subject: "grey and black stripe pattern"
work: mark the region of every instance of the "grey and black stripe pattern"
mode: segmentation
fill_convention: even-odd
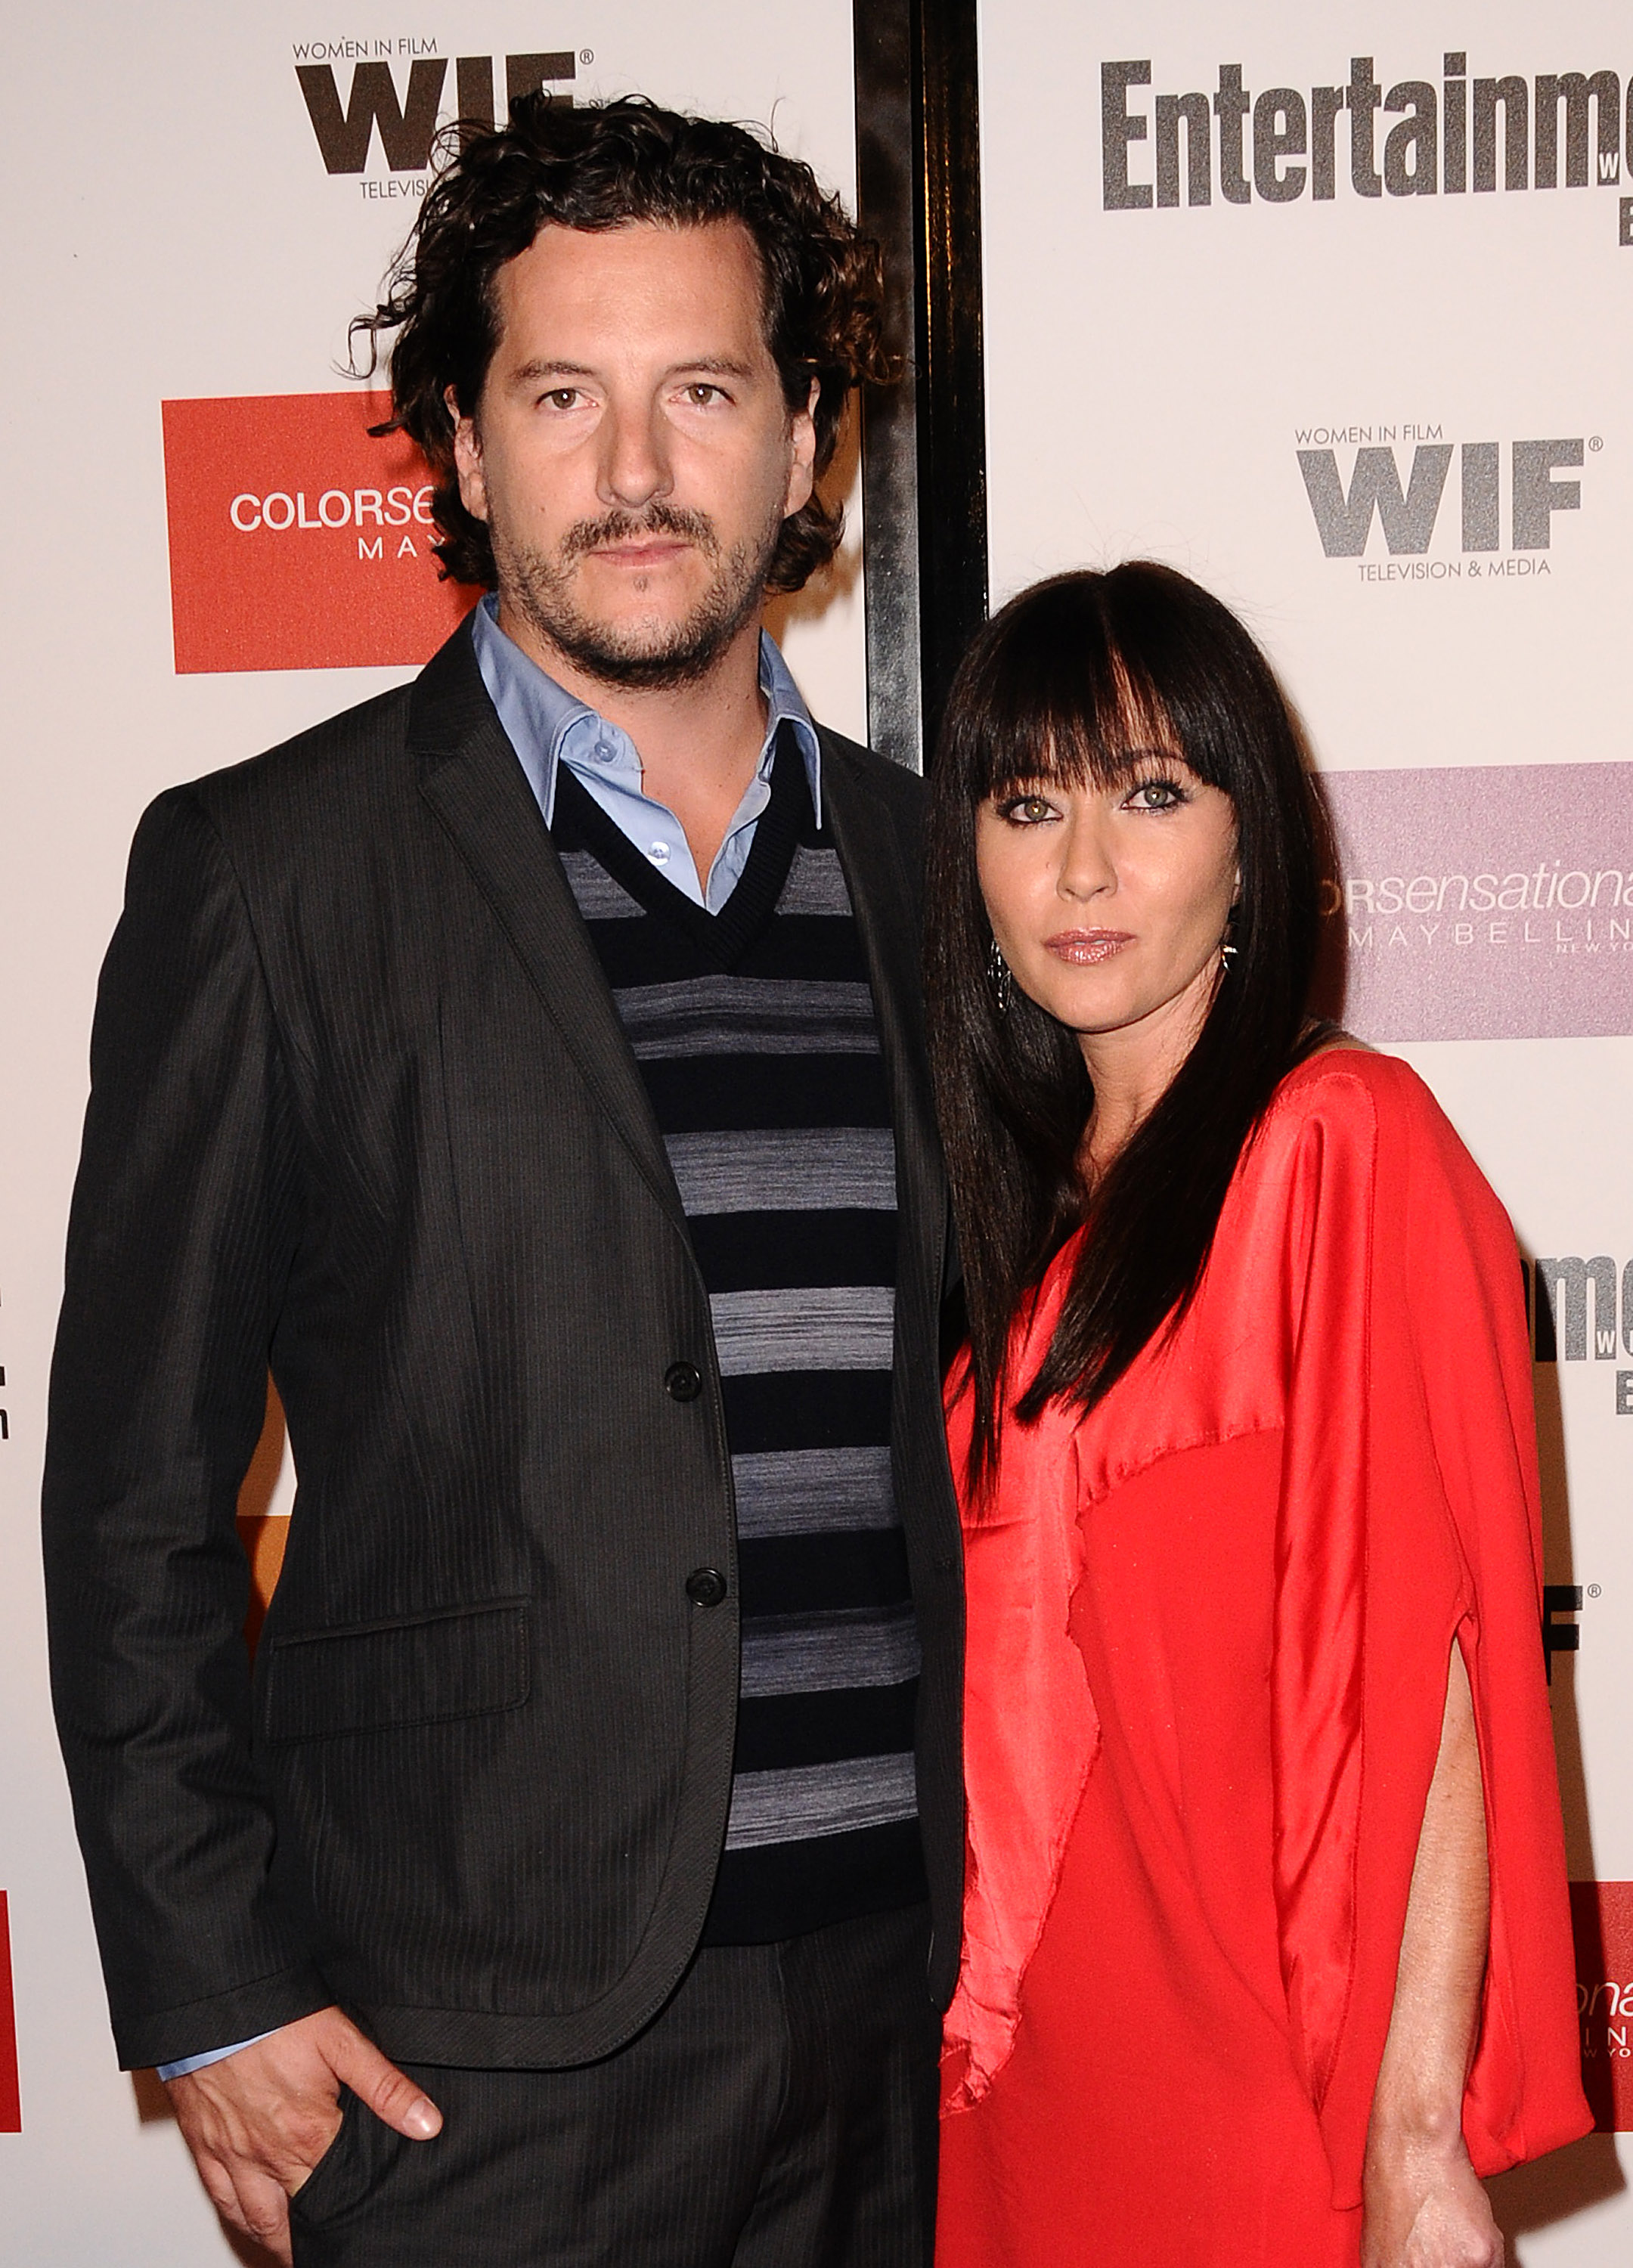
[[[893,1495],[889,1442],[897,1228],[894,1150],[870,985],[837,850],[816,828],[798,749],[783,746],[746,872],[718,916],[707,915],[672,887],[563,772],[552,828],[662,1130],[710,1299],[738,1501],[742,1668],[733,1798],[706,1942],[764,1941],[923,1896],[913,1750],[919,1654],[902,1532]]]

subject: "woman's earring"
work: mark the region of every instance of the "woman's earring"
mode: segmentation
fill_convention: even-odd
[[[1219,949],[1221,958],[1222,972],[1228,972],[1237,954],[1238,947],[1232,940],[1238,919],[1238,907],[1232,904],[1229,913],[1225,932]]]
[[[1010,1009],[1012,990],[1011,973],[995,938],[990,944],[986,971],[993,989],[997,1007],[1000,1017],[1006,1016]]]

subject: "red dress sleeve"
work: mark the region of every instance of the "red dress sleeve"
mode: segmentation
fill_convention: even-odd
[[[1062,1855],[1099,1745],[1100,1727],[1081,1654],[1069,1633],[1070,1601],[1080,1572],[1077,1465],[1070,1451],[1076,1414],[1056,1404],[1035,1426],[1005,1431],[1001,1484],[974,1511],[964,1484],[973,1415],[967,1364],[960,1362],[948,1382],[949,1448],[964,1504],[967,1611],[964,1744],[968,1826],[960,1975],[944,2033],[943,2095],[948,2111],[979,2102],[1011,2052],[1019,2021],[1020,1984],[1054,1896]],[[1025,1379],[1035,1371],[1057,1321],[1067,1270],[1064,1254],[1013,1334],[1011,1375]]]
[[[1530,1368],[1516,1246],[1507,1218],[1425,1088],[1400,1062],[1360,1053],[1320,1058],[1274,1109],[1252,1170],[1260,1201],[1280,1211],[1286,1241],[1282,1323],[1287,1391],[1272,1677],[1276,1903],[1294,2051],[1318,2112],[1339,2207],[1359,2203],[1367,2122],[1389,2022],[1410,1880],[1442,1723],[1450,1646],[1460,1643],[1469,1670],[1484,1781],[1491,1880],[1491,1944],[1478,2046],[1465,2095],[1464,2131],[1475,2170],[1487,2175],[1576,2138],[1592,2124],[1580,2088],[1567,1888],[1541,1633],[1541,1546]]]

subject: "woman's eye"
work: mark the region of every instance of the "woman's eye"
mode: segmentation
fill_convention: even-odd
[[[1128,799],[1130,807],[1137,811],[1154,812],[1176,808],[1187,799],[1183,792],[1176,783],[1166,780],[1153,780],[1139,784],[1131,792]]]
[[[1026,825],[1041,823],[1056,816],[1054,806],[1047,799],[1040,796],[1007,798],[999,807],[1001,816],[1013,823]]]

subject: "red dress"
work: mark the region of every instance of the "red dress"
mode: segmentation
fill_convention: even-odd
[[[1352,2268],[1359,2255],[1364,2145],[1454,1638],[1468,1666],[1486,1788],[1492,1896],[1491,1952],[1463,2126],[1475,2169],[1489,2174],[1585,2132],[1562,1833],[1541,1641],[1537,1482],[1520,1272],[1510,1223],[1423,1084],[1398,1060],[1347,1049],[1316,1056],[1287,1078],[1232,1181],[1200,1292],[1175,1334],[1149,1349],[1086,1420],[1056,1404],[1032,1430],[1008,1425],[990,1503],[964,1511],[969,1607],[966,1752],[970,1813],[964,1970],[945,2034],[938,2268]],[[1063,1298],[1070,1247],[1019,1325],[1019,1379],[1035,1371]],[[948,1422],[961,1480],[969,1404],[954,1386]]]

